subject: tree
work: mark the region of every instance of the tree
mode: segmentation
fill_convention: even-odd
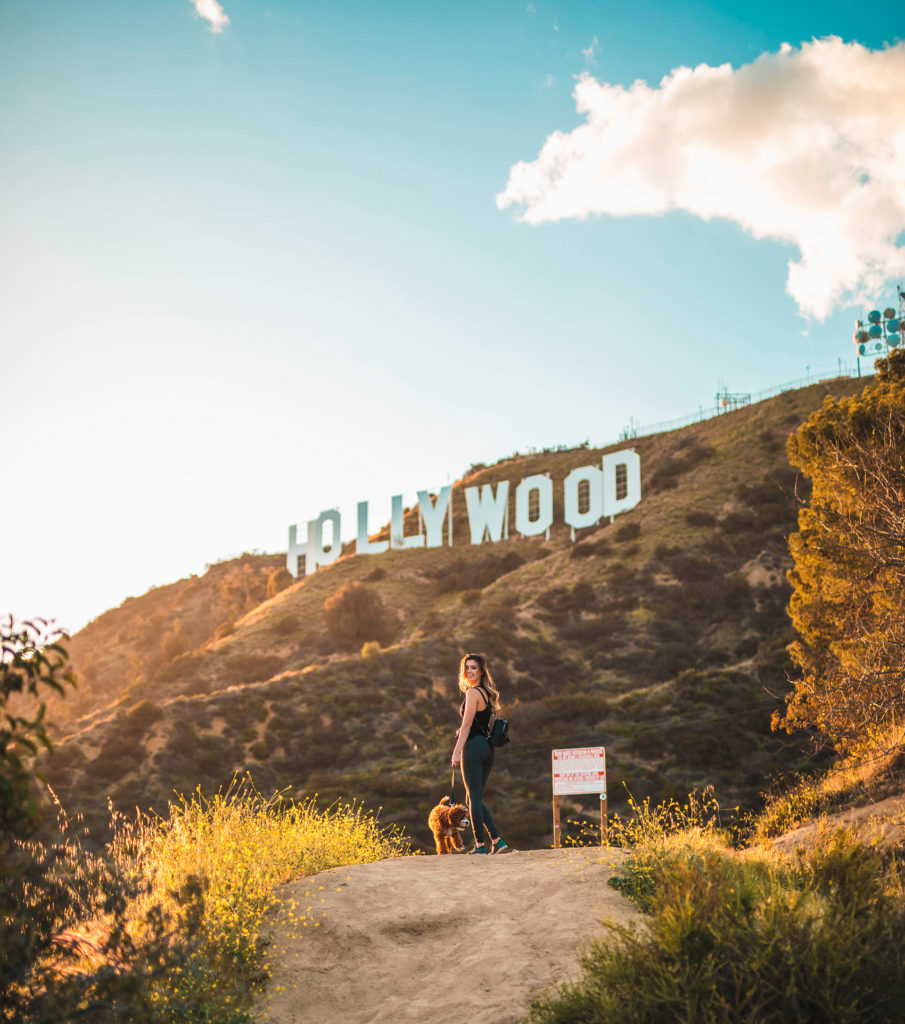
[[[905,723],[905,472],[905,353],[895,352],[877,363],[877,381],[858,396],[837,400],[830,398],[788,440],[790,460],[814,481],[810,503],[799,512],[799,531],[789,538],[795,567],[788,573],[793,586],[789,612],[800,637],[789,649],[802,674],[789,697],[784,715],[774,714],[774,728],[793,729],[815,727],[841,752],[855,752],[890,734],[890,728]]]
[[[44,724],[44,690],[63,695],[66,686],[74,686],[65,650],[59,642],[61,634],[50,629],[44,620],[17,625],[10,616],[0,627],[0,791],[0,856],[4,855],[13,843],[31,834],[39,811],[37,780],[31,762],[40,749],[51,750],[51,745]],[[33,710],[28,714],[16,713],[13,708],[22,704],[21,697],[25,697]]]
[[[18,624],[10,617],[0,624],[0,951],[0,1021],[21,1024],[86,1021],[96,1024],[127,1020],[135,1024],[164,1024],[154,983],[165,973],[186,964],[204,903],[195,879],[177,895],[178,915],[166,914],[155,904],[138,919],[129,919],[129,901],[150,890],[140,879],[125,877],[101,857],[87,854],[61,817],[61,833],[48,843],[38,840],[41,812],[47,808],[34,758],[43,749],[52,749],[44,724],[46,692],[62,694],[73,681],[61,635],[42,620]],[[20,697],[28,697],[34,710],[26,715],[15,710]],[[86,967],[83,957],[89,948],[94,964]]]
[[[0,1020],[22,1018],[33,994],[29,982],[36,964],[48,953],[54,933],[62,925],[70,902],[68,890],[59,878],[60,851],[46,849],[31,841],[39,823],[41,809],[40,778],[34,767],[34,758],[41,749],[52,749],[44,724],[46,691],[63,694],[66,686],[74,684],[59,636],[42,620],[17,624],[11,616],[0,627],[0,849],[0,981]],[[27,715],[14,710],[27,703],[32,710]]]

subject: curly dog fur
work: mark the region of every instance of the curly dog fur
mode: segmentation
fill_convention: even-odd
[[[467,807],[461,804],[450,805],[448,796],[444,796],[438,805],[433,808],[429,816],[429,825],[434,836],[438,855],[451,853],[455,850],[461,852],[464,848],[464,844],[460,833],[470,826]]]

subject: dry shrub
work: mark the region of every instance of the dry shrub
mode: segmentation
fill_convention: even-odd
[[[466,588],[473,589],[485,588],[502,576],[514,571],[524,564],[525,560],[518,552],[510,551],[502,555],[490,554],[483,558],[458,559],[452,563],[438,570],[435,574],[437,581],[437,592],[442,594]]]
[[[617,542],[624,542],[635,539],[641,535],[641,525],[636,522],[630,522],[619,526],[614,532],[614,540]]]
[[[232,685],[264,681],[269,679],[279,671],[284,665],[284,659],[275,655],[262,655],[253,653],[251,654],[235,655],[229,658],[225,667]]]
[[[285,637],[291,635],[300,631],[302,626],[301,618],[297,615],[287,614],[276,620],[272,628],[272,632],[278,636]]]
[[[272,568],[268,573],[266,585],[266,593],[267,599],[275,596],[296,581],[285,567]]]
[[[384,645],[390,641],[392,633],[392,621],[377,590],[354,581],[343,586],[324,603],[326,625],[331,635],[339,644],[349,647],[358,647],[368,641],[376,641]]]
[[[708,527],[716,526],[716,518],[711,512],[699,510],[693,510],[686,513],[685,518],[689,526]]]

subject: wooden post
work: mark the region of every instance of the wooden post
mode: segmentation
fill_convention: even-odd
[[[608,804],[606,794],[601,794],[601,846],[608,846]]]
[[[560,835],[561,831],[560,816],[560,796],[554,794],[553,799],[553,848],[557,850],[560,846]]]

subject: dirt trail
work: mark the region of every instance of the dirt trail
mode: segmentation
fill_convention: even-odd
[[[517,852],[493,858],[458,855],[398,858],[331,870],[282,887],[284,915],[276,930],[272,963],[273,978],[255,1014],[260,1024],[378,1024],[382,1022],[421,1022],[425,1024],[512,1024],[519,1020],[532,994],[558,980],[577,975],[577,950],[592,938],[604,935],[601,918],[623,922],[638,916],[634,906],[605,883],[622,857],[618,851],[593,848]],[[321,922],[317,928],[284,919],[294,899],[297,914]]]

